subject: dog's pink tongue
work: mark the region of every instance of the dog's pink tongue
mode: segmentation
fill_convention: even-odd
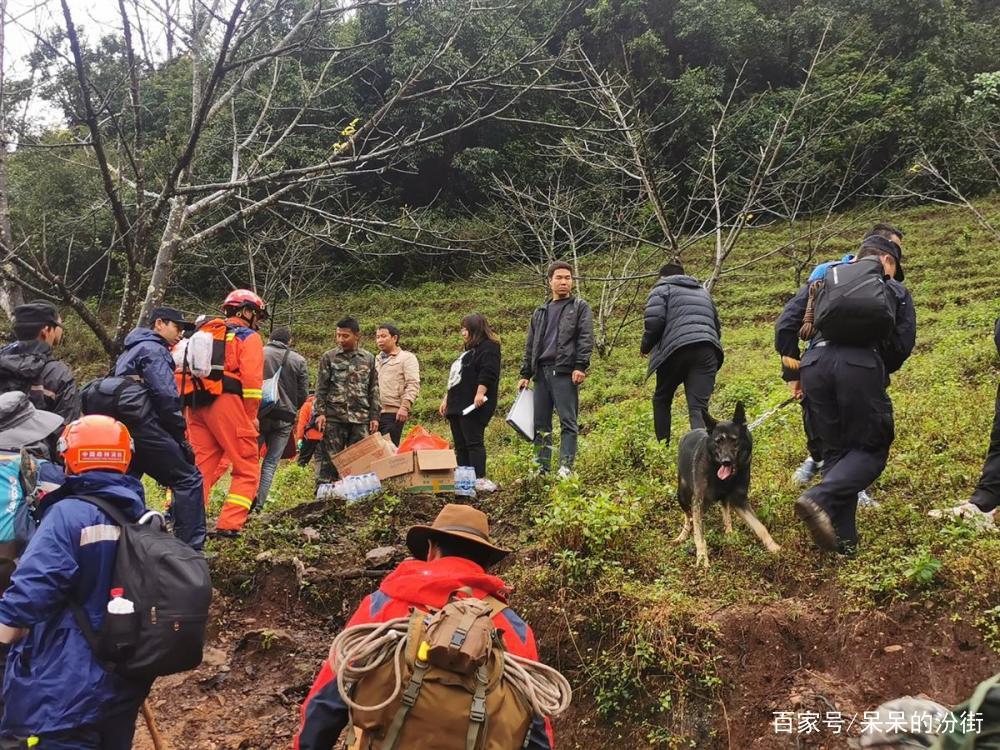
[[[729,465],[721,465],[718,470],[717,475],[720,480],[726,480],[732,475],[733,471],[732,467]]]

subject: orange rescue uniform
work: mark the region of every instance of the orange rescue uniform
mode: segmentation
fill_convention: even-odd
[[[297,423],[295,433],[295,438],[297,441],[306,440],[321,441],[323,437],[323,432],[314,427],[308,427],[312,420],[315,395],[310,395],[300,409],[298,413]]]
[[[262,338],[238,317],[225,320],[229,329],[226,334],[223,392],[206,405],[190,408],[188,422],[189,440],[195,452],[197,466],[204,478],[205,503],[208,504],[212,487],[224,471],[223,460],[232,464],[232,481],[217,523],[217,530],[240,531],[246,521],[259,483],[258,432],[256,422],[262,394],[264,355]]]

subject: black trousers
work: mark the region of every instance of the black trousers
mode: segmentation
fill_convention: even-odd
[[[200,551],[205,543],[206,523],[202,475],[195,465],[189,463],[177,441],[154,420],[136,426],[131,432],[135,448],[129,473],[140,478],[144,473],[160,484],[170,488],[173,494],[171,509],[175,536]]]
[[[811,423],[807,403],[807,399],[803,398],[800,404],[802,408],[803,422],[803,427],[807,442],[807,450],[811,458],[817,463],[823,460],[823,454],[822,443]]]
[[[379,432],[388,435],[396,446],[398,447],[400,443],[403,430],[405,426],[405,422],[397,421],[395,413],[383,412],[379,416]]]
[[[892,403],[885,389],[887,378],[882,358],[872,349],[829,344],[811,348],[802,359],[800,373],[809,420],[823,446],[824,467],[822,480],[804,493],[828,513],[840,540],[849,545],[857,545],[858,537],[856,525],[857,494],[877,479],[885,468],[890,447],[894,439],[894,421]]]
[[[705,427],[704,415],[714,388],[716,376],[719,366],[717,349],[708,344],[697,344],[683,347],[672,354],[656,371],[656,386],[652,400],[655,433],[658,441],[669,442],[670,437],[672,400],[679,386],[684,385],[691,429]]]
[[[495,410],[495,405],[492,410],[486,411],[487,405],[466,415],[447,415],[450,423],[458,466],[472,466],[475,470],[477,478],[482,478],[486,476],[486,463],[487,459],[484,436],[485,430]]]
[[[990,512],[1000,506],[1000,384],[998,387],[995,408],[995,413],[989,448],[980,479],[970,501],[986,512]]]
[[[297,461],[299,466],[306,467],[313,458],[316,451],[321,441],[319,440],[312,440],[303,438]]]

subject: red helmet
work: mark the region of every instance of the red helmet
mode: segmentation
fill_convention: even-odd
[[[93,414],[81,417],[66,426],[58,442],[57,450],[64,460],[68,473],[75,475],[94,470],[108,470],[124,474],[127,470],[132,459],[133,443],[127,427],[109,416]]]
[[[226,298],[222,307],[223,311],[234,308],[239,309],[246,307],[252,307],[257,313],[259,318],[263,320],[267,318],[266,302],[255,293],[246,289],[235,289]]]

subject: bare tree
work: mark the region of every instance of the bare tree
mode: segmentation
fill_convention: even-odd
[[[982,228],[1000,241],[1000,226],[974,204],[974,195],[995,191],[1000,187],[1000,71],[977,74],[973,80],[974,92],[964,100],[964,105],[948,128],[953,138],[944,142],[921,146],[909,171],[909,180],[898,186],[900,196],[961,207],[968,211]]]
[[[185,16],[170,2],[152,5],[158,13],[144,12],[138,2],[118,1],[126,66],[124,107],[116,109],[116,92],[97,90],[68,2],[60,0],[69,55],[76,78],[78,116],[88,135],[77,144],[97,168],[115,233],[107,252],[122,260],[123,296],[113,324],[106,325],[79,293],[81,277],[69,278],[51,267],[39,249],[38,236],[3,243],[11,270],[0,270],[5,279],[73,308],[93,331],[109,355],[116,352],[130,327],[164,299],[178,263],[210,241],[236,233],[264,214],[309,215],[309,224],[290,219],[306,236],[337,244],[345,232],[393,232],[396,222],[339,210],[355,176],[389,172],[411,152],[505,113],[548,77],[560,59],[546,48],[560,18],[550,18],[548,31],[528,43],[512,41],[531,3],[454,0],[449,11],[427,21],[436,42],[372,96],[363,111],[349,112],[335,95],[337,88],[374,76],[365,55],[375,46],[389,43],[400,30],[421,25],[422,15],[443,7],[392,0],[365,0],[297,6],[284,0],[195,0]],[[156,174],[143,162],[146,146],[141,89],[157,65],[145,57],[150,26],[155,22],[190,68],[191,121],[169,168]],[[506,19],[503,29],[478,53],[466,59],[453,50],[463,33],[485,15]],[[344,42],[343,26],[357,14],[370,11],[387,15],[387,30],[381,38]],[[466,108],[455,122],[422,122],[407,114],[445,96],[460,96]],[[333,122],[334,141],[325,152],[287,157],[302,134],[329,131]],[[228,130],[228,168],[219,172],[219,159],[199,159],[208,147],[215,149]],[[293,83],[300,96],[290,104],[284,92]],[[255,113],[248,127],[242,116],[251,105]]]
[[[595,317],[595,347],[602,356],[609,356],[628,324],[644,283],[653,273],[643,272],[657,255],[662,255],[664,248],[644,239],[657,221],[652,212],[644,211],[647,203],[643,195],[637,194],[629,183],[614,185],[605,180],[590,184],[584,175],[572,173],[565,162],[555,172],[547,185],[535,188],[518,186],[511,177],[495,178],[496,190],[503,200],[504,214],[509,218],[504,232],[498,236],[497,252],[509,251],[510,244],[514,247],[514,260],[541,278],[547,265],[554,260],[565,260],[573,265],[579,293],[591,303]]]
[[[8,110],[6,84],[6,32],[7,0],[0,0],[0,242],[5,247],[11,247],[13,243],[8,200],[7,163],[7,156],[9,145],[7,114]],[[14,308],[23,302],[23,293],[21,287],[7,280],[13,269],[9,263],[5,267],[6,273],[0,279],[0,308],[11,319]]]

